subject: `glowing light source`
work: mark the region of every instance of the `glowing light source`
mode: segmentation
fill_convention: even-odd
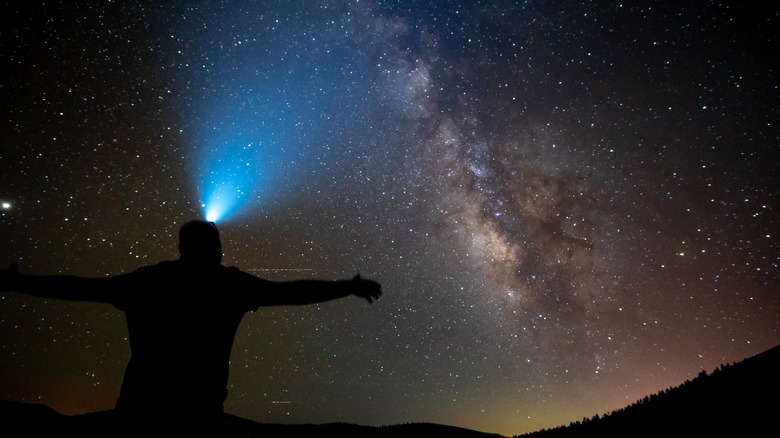
[[[226,88],[211,96],[206,96],[200,112],[192,118],[198,123],[190,133],[193,151],[190,155],[196,170],[193,174],[196,185],[199,189],[199,199],[205,219],[214,222],[224,221],[258,208],[268,202],[269,197],[279,195],[280,178],[287,178],[291,172],[283,168],[288,161],[286,147],[289,143],[285,124],[280,122],[283,113],[278,108],[265,105],[262,94],[249,92],[254,76],[247,83],[241,75],[231,71],[231,78],[236,79]],[[265,114],[275,114],[275,120],[271,121]]]
[[[205,175],[203,179],[201,192],[203,201],[202,205],[206,221],[218,222],[233,214],[243,206],[249,197],[257,189],[257,181],[261,179],[262,174],[261,170],[260,149],[256,143],[235,140],[225,144],[223,148],[213,155],[208,162]]]
[[[11,211],[13,207],[12,203],[8,201],[0,201],[0,216],[6,216],[6,213]]]
[[[222,187],[212,194],[202,206],[204,211],[205,220],[212,222],[218,222],[227,216],[231,210],[230,206],[234,204],[235,198],[226,187]]]

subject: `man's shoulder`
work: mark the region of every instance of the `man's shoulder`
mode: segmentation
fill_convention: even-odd
[[[242,270],[236,266],[216,265],[209,265],[205,266],[199,265],[193,265],[177,260],[167,260],[138,268],[135,272],[156,272],[169,271],[194,272],[199,274],[212,275],[230,275],[252,277],[258,278],[248,272]]]
[[[220,266],[223,274],[252,281],[265,282],[265,280],[249,272],[243,270],[238,267],[234,266]]]
[[[157,271],[161,271],[174,270],[179,269],[180,263],[176,260],[167,260],[144,266],[138,268],[132,272],[139,273],[148,273]]]
[[[185,263],[179,260],[169,260],[141,267],[129,274],[131,276],[135,276],[139,279],[147,278],[152,279],[160,279],[169,278],[182,280],[183,279],[190,279],[187,281],[224,281],[235,285],[244,284],[256,286],[267,281],[235,266],[216,265],[206,266],[196,266]]]

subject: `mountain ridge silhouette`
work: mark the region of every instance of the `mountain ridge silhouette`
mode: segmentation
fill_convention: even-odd
[[[656,437],[664,433],[727,436],[761,436],[777,428],[774,417],[778,411],[780,388],[780,345],[735,363],[722,365],[711,372],[701,371],[696,377],[677,386],[649,395],[622,409],[552,428],[513,436],[527,438],[598,436]],[[272,437],[276,436],[335,435],[341,437],[387,438],[392,437],[414,438],[431,436],[461,438],[507,438],[500,434],[481,432],[465,428],[433,423],[411,423],[381,426],[369,426],[340,422],[317,424],[284,424],[262,423],[225,413],[225,438],[241,438]],[[0,430],[5,437],[62,435],[63,431],[77,429],[80,421],[93,421],[106,411],[69,415],[65,415],[46,405],[6,400],[0,400]],[[110,431],[106,431],[105,436],[111,436]]]
[[[780,344],[739,362],[722,365],[708,374],[704,369],[694,378],[679,385],[647,396],[628,406],[602,415],[598,415],[562,426],[514,436],[513,438],[564,438],[585,436],[642,438],[668,435],[711,436],[773,436],[777,434],[778,425],[775,418],[778,414],[780,387]]]

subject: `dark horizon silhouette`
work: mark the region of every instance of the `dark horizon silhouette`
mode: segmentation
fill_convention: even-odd
[[[375,281],[361,278],[359,274],[351,279],[334,281],[305,279],[289,281],[269,281],[222,263],[222,248],[219,231],[213,222],[193,220],[183,224],[179,231],[179,258],[141,267],[134,271],[108,277],[93,278],[68,275],[43,275],[21,274],[15,264],[0,272],[0,291],[11,291],[53,299],[111,304],[125,313],[131,354],[115,408],[80,417],[67,425],[82,435],[104,435],[107,428],[131,436],[150,431],[221,436],[231,351],[237,330],[245,314],[266,306],[298,306],[324,302],[353,295],[372,303],[382,295],[381,285]]]
[[[607,413],[595,414],[590,418],[553,428],[512,436],[512,438],[529,438],[603,436],[612,437],[656,437],[664,434],[700,436],[711,435],[759,436],[774,429],[774,397],[780,388],[780,345],[734,364],[724,364],[709,373],[702,369],[698,376],[679,385],[647,396],[623,408]],[[434,423],[411,423],[371,426],[340,422],[317,424],[288,424],[262,423],[224,412],[224,436],[249,438],[275,436],[328,436],[372,438],[393,437],[413,438],[420,437],[485,438],[502,438],[507,436]],[[43,436],[81,428],[88,423],[90,427],[103,426],[100,419],[109,411],[70,415],[64,415],[45,405],[0,400],[0,423],[6,436]],[[95,435],[107,436],[106,429]]]
[[[771,430],[776,430],[776,398],[780,390],[780,344],[772,348],[736,363],[724,364],[709,373],[702,369],[695,378],[686,380],[679,385],[648,395],[625,407],[611,412],[597,414],[569,424],[515,436],[513,438],[567,438],[588,436],[617,437],[700,436],[758,436],[771,435]]]

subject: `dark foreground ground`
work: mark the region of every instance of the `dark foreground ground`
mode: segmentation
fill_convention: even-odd
[[[378,438],[400,437],[405,438],[440,437],[463,438],[502,438],[501,435],[485,433],[457,427],[427,423],[415,423],[375,427],[344,423],[310,424],[262,424],[226,413],[225,418],[225,434],[222,438],[255,438],[323,436],[345,437]],[[0,401],[0,436],[9,438],[26,437],[70,436],[72,434],[79,436],[77,428],[80,421],[87,419],[92,413],[72,416],[64,415],[43,404],[29,404],[12,401]],[[106,429],[97,434],[101,437],[115,437],[121,435],[121,431]],[[155,430],[149,430],[149,436],[158,436]]]
[[[780,436],[780,427],[777,422],[780,404],[780,345],[737,363],[723,365],[710,373],[704,372],[678,386],[648,396],[625,408],[551,429],[515,436],[517,438],[548,438],[611,437],[652,438],[668,436],[771,437]],[[230,438],[334,436],[341,438],[415,438],[419,437],[484,438],[506,438],[496,434],[490,434],[452,426],[428,423],[413,423],[375,427],[344,423],[284,425],[259,423],[226,413],[223,434],[215,438]],[[26,437],[75,436],[80,438],[105,437],[115,438],[132,436],[102,420],[108,411],[69,416],[64,415],[45,405],[0,400],[0,437]],[[172,431],[148,430],[149,437],[188,436],[186,424],[180,430],[178,423]],[[199,437],[209,438],[203,433],[194,433]]]

